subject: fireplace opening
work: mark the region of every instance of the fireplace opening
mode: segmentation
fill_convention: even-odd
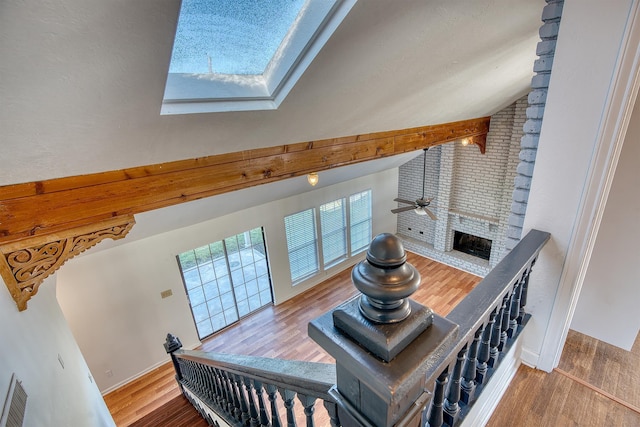
[[[491,259],[490,258],[492,244],[492,240],[457,231],[456,230],[454,236],[453,249],[455,250],[487,260]]]

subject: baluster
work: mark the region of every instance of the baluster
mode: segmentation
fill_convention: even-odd
[[[185,361],[185,365],[187,376],[187,378],[189,385],[193,386],[194,384],[193,372],[192,365],[191,361]]]
[[[196,362],[191,361],[190,364],[191,374],[192,386],[198,394],[199,396],[201,393],[201,386],[199,382],[199,379],[197,367],[195,363]]]
[[[211,389],[209,379],[207,366],[205,365],[199,365],[199,369],[201,373],[203,385],[203,398],[206,402],[211,401]]]
[[[258,427],[259,425],[258,413],[253,394],[252,389],[252,384],[250,378],[244,378],[244,384],[248,398],[249,408],[250,421],[249,425],[252,427]]]
[[[490,343],[497,313],[497,309],[494,309],[485,328],[482,336],[478,353],[478,361],[476,378],[476,382],[480,384],[484,383],[488,369],[488,362],[490,358],[490,351],[491,347]]]
[[[524,277],[524,272],[523,274],[523,278],[520,279],[516,285],[511,298],[511,304],[509,312],[509,328],[507,332],[510,339],[516,334],[517,330],[518,324],[517,320],[520,315],[520,303],[522,287],[522,281]]]
[[[304,413],[306,417],[306,427],[314,427],[314,421],[313,416],[315,409],[314,407],[316,399],[315,397],[306,395],[298,394],[298,398],[303,406],[304,408]]]
[[[210,368],[215,393],[214,404],[215,402],[220,409],[225,407],[223,390],[221,386],[217,372],[214,368]]]
[[[293,408],[295,403],[294,400],[296,393],[290,390],[279,388],[279,391],[284,403],[286,410],[287,423],[287,427],[296,427],[296,423],[295,414]]]
[[[209,367],[209,374],[211,379],[212,389],[212,401],[217,407],[221,407],[221,390],[219,386],[217,375],[213,367]]]
[[[336,403],[332,401],[324,400],[323,403],[328,413],[330,420],[330,426],[333,427],[340,427],[340,424],[338,416],[338,410],[337,405]]]
[[[490,358],[488,364],[492,368],[496,366],[499,359],[499,350],[501,334],[502,316],[503,318],[504,311],[499,305],[496,309],[498,311],[493,328],[490,343]]]
[[[456,422],[460,410],[459,403],[461,392],[460,385],[463,362],[465,361],[466,345],[462,350],[458,352],[455,367],[449,380],[448,389],[446,394],[446,398],[444,402],[444,421],[451,426]]]
[[[198,364],[196,364],[196,368],[198,371],[198,383],[200,386],[200,397],[201,399],[205,399],[209,391],[207,389],[207,382],[204,373],[204,369],[202,369],[202,365]]]
[[[233,396],[232,392],[231,385],[225,371],[219,370],[220,377],[225,391],[226,401],[226,411],[229,416],[234,417],[234,405]]]
[[[228,405],[227,395],[226,390],[224,386],[224,382],[219,370],[214,368],[213,370],[216,380],[216,386],[218,390],[218,404],[221,409],[226,412]]]
[[[263,427],[268,427],[270,426],[269,422],[269,418],[263,396],[263,385],[260,381],[253,380],[253,384],[256,394],[258,402],[260,426]]]
[[[233,405],[231,414],[236,420],[241,421],[242,419],[242,413],[240,399],[240,394],[242,390],[241,386],[238,385],[234,379],[234,375],[232,373],[226,372],[226,375],[228,379],[230,387]]]
[[[506,295],[503,299],[501,323],[501,328],[500,343],[498,349],[501,353],[502,352],[507,341],[508,336],[507,335],[507,331],[509,327],[509,321],[510,321],[509,317],[510,303],[511,295]]]
[[[526,313],[525,308],[527,301],[528,289],[529,279],[533,266],[535,263],[535,258],[531,264],[531,265],[525,272],[524,280],[522,286],[521,298],[520,303],[520,314],[518,319],[518,323],[521,324],[523,318]]]
[[[484,330],[484,326],[481,326],[475,333],[474,338],[468,350],[468,356],[465,362],[461,383],[461,399],[465,404],[469,404],[473,398],[476,385],[475,379],[476,375],[477,358],[477,354],[480,338]]]
[[[193,367],[193,362],[189,361],[188,360],[186,365],[188,372],[187,379],[188,377],[188,384],[190,388],[195,390],[197,388],[197,384],[195,380],[195,373]]]
[[[243,380],[248,381],[249,380],[237,374],[233,374],[234,383],[239,397],[240,417],[239,418],[243,425],[247,425],[250,419],[250,415],[249,410],[247,403],[246,397],[243,391]],[[251,398],[250,394],[250,390],[246,390],[249,392],[249,398]]]
[[[210,401],[211,391],[211,387],[210,389],[206,366],[198,363],[198,369],[200,374],[202,386],[202,398],[205,402]]]
[[[444,370],[439,376],[436,381],[434,392],[434,396],[432,400],[426,425],[426,427],[441,427],[443,424],[443,409],[444,393],[448,375],[448,371]]]
[[[198,365],[194,362],[192,362],[192,367],[194,371],[194,380],[196,391],[199,397],[202,398],[204,392],[204,388],[202,382],[202,378],[200,370]]]
[[[203,365],[199,364],[196,364],[196,366],[198,373],[200,388],[200,394],[202,399],[206,400],[208,397],[210,392],[208,386],[206,374],[205,370]]]
[[[180,382],[184,383],[184,384],[188,383],[188,379],[187,376],[188,374],[185,360],[181,359],[178,359],[178,364],[180,368],[180,373],[181,378]]]
[[[179,359],[179,363],[181,366],[182,378],[184,383],[187,384],[189,383],[189,371],[187,361],[183,359]]]
[[[278,415],[278,410],[276,402],[277,398],[277,388],[275,385],[267,384],[267,390],[268,398],[270,402],[271,416],[271,421],[272,427],[282,427],[279,414]]]

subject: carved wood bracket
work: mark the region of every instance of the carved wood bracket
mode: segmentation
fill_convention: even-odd
[[[125,237],[131,229],[135,223],[134,216],[127,215],[71,229],[58,233],[26,239],[0,246],[0,251],[3,255],[0,260],[0,273],[19,310],[23,312],[27,307],[27,301],[36,294],[41,283],[59,268],[68,260],[107,238],[115,240]]]

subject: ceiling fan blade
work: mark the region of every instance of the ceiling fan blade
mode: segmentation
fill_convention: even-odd
[[[410,201],[405,199],[395,198],[394,201],[407,204],[415,205],[415,201]]]
[[[404,212],[406,211],[413,210],[417,207],[413,206],[405,206],[407,207],[402,207],[394,209],[391,210],[391,212],[395,214],[396,213]]]
[[[426,207],[424,207],[422,208],[431,219],[435,221],[437,218],[431,210]]]

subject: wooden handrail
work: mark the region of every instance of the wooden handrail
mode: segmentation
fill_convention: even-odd
[[[311,395],[324,400],[330,399],[328,391],[336,383],[336,376],[335,365],[331,364],[270,358],[244,355],[207,352],[199,351],[179,350],[174,353],[178,359],[190,360],[203,365],[222,369],[227,372],[294,391],[298,393]]]
[[[432,392],[435,397],[442,375],[450,381],[458,358],[461,353],[466,357],[465,361],[468,363],[470,350],[476,345],[473,356],[477,358],[479,341],[484,338],[489,339],[492,333],[501,335],[500,340],[494,340],[499,348],[499,356],[509,351],[512,340],[516,338],[529,320],[529,315],[521,311],[526,304],[526,300],[521,300],[523,290],[528,286],[528,279],[539,253],[550,238],[550,233],[532,229],[491,271],[445,318],[458,325],[458,340],[446,350],[431,360],[432,364],[427,372],[426,388]],[[465,398],[465,414],[475,399],[473,389]],[[471,387],[483,386],[487,379],[483,376],[481,384],[477,380],[477,373],[475,367]],[[449,414],[448,425],[456,424],[463,415],[458,411],[455,415]],[[500,360],[498,355],[493,355],[488,360],[494,370],[499,364]],[[514,310],[518,311],[517,327],[513,328],[511,316]],[[490,332],[484,333],[487,327],[491,328]],[[508,320],[509,328],[505,329]],[[448,417],[445,410],[443,416]]]

